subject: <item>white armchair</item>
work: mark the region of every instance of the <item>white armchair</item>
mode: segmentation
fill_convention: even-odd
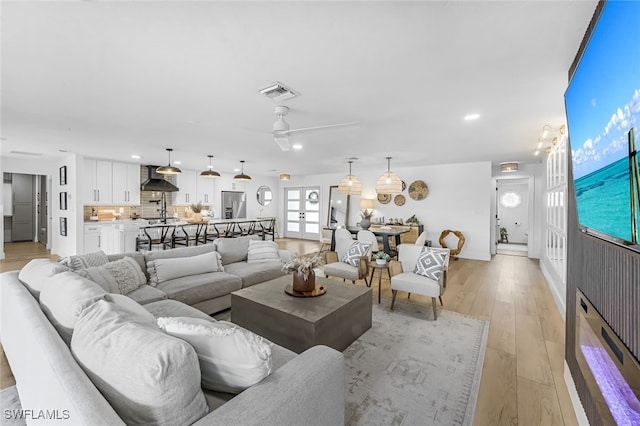
[[[366,252],[361,254],[355,263],[355,266],[342,261],[354,241],[349,231],[337,228],[335,236],[335,251],[329,251],[325,253],[325,262],[324,271],[325,277],[333,276],[343,278],[343,281],[350,280],[355,284],[355,280],[364,279],[367,286],[371,286],[367,279],[369,271],[369,261],[371,257],[372,245],[369,246]],[[337,231],[345,231],[345,233],[340,233]]]
[[[404,291],[410,294],[413,293],[431,297],[435,321],[437,319],[436,306],[436,297],[442,302],[441,296],[446,288],[446,274],[449,262],[449,249],[434,249],[434,251],[442,253],[444,257],[441,261],[441,265],[437,262],[429,263],[422,263],[422,269],[428,269],[434,275],[438,275],[437,279],[431,278],[414,272],[423,248],[423,247],[412,244],[400,244],[398,247],[398,260],[390,263],[392,298],[391,310],[393,308],[398,291]]]

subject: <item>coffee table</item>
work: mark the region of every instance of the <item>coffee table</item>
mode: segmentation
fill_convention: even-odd
[[[326,294],[316,297],[294,297],[285,293],[284,287],[292,281],[290,274],[275,279],[236,291],[231,293],[231,322],[254,332],[277,344],[299,353],[315,345],[325,345],[342,351],[372,326],[372,293],[371,289],[329,280],[316,275],[316,283],[321,283],[327,287]]]

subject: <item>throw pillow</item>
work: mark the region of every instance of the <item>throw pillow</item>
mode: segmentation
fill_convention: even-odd
[[[43,285],[48,281],[45,279],[62,272],[69,271],[69,268],[59,263],[46,259],[33,259],[22,268],[19,273],[18,278],[38,301]]]
[[[67,265],[70,269],[75,270],[82,269],[90,267],[101,266],[109,262],[107,255],[102,251],[96,251],[98,252],[89,253],[82,255],[73,255],[60,261],[62,263]]]
[[[366,255],[370,246],[370,244],[363,243],[359,241],[354,241],[349,248],[345,254],[341,261],[357,268],[361,257]]]
[[[213,241],[217,250],[221,255],[223,265],[245,261],[247,258],[249,243],[250,241],[260,238],[256,235],[251,235],[234,238],[219,238]]]
[[[186,317],[158,318],[158,326],[168,334],[183,339],[193,346],[198,355],[202,377],[202,387],[209,389],[225,392],[238,393],[250,386],[256,384],[269,375],[272,369],[272,360],[270,344],[260,336],[225,321],[212,322],[201,319]]]
[[[155,324],[149,324],[138,316],[113,303],[99,301],[82,311],[72,338],[71,347],[74,358],[124,422],[129,425],[190,425],[208,413],[208,407],[200,385],[200,371],[197,354],[188,343],[163,333]]]
[[[47,279],[40,294],[40,304],[43,311],[65,342],[70,345],[72,334],[79,316],[84,309],[99,300],[104,299],[109,299],[107,292],[95,283],[70,271],[57,274]]]
[[[217,252],[210,252],[191,257],[157,259],[147,262],[147,269],[149,273],[151,285],[156,286],[160,283],[173,279],[188,276],[214,272],[223,272],[224,270],[221,261],[221,255]]]
[[[247,263],[254,263],[274,261],[280,261],[279,253],[277,244],[272,241],[250,240],[248,250]]]
[[[446,257],[449,252],[449,249],[434,248],[428,247],[423,247],[420,254],[417,259],[416,266],[413,272],[420,275],[427,277],[436,281],[438,281],[442,273],[442,267],[444,266]]]
[[[106,291],[110,293],[128,294],[146,283],[146,277],[139,265],[132,257],[125,257],[124,258],[96,267],[91,267],[74,271],[78,274],[98,284]]]

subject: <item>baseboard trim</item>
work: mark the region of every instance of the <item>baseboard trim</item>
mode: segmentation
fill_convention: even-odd
[[[577,390],[568,365],[565,359],[564,364],[564,378],[569,394],[578,422],[579,426],[589,426],[590,424],[578,395]]]
[[[539,265],[545,279],[547,283],[547,287],[549,288],[554,299],[556,305],[564,321],[566,321],[566,306],[564,298],[559,294],[557,286],[554,285],[555,282],[552,276],[547,269],[545,262],[541,258]]]

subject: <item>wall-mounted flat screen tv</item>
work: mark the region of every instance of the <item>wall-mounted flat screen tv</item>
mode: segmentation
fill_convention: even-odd
[[[638,249],[638,231],[640,187],[638,167],[638,157],[635,152],[640,128],[640,1],[608,1],[603,8],[573,75],[565,95],[565,103],[573,169],[573,173],[579,225],[583,231]]]

